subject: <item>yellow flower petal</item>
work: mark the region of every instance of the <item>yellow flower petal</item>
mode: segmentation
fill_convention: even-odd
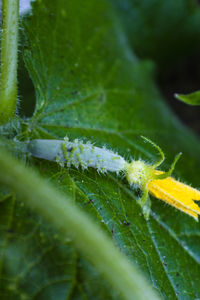
[[[178,209],[192,216],[196,219],[198,219],[198,215],[200,215],[200,207],[193,200],[200,201],[200,191],[180,182],[176,180],[171,177],[167,177],[169,178],[158,180],[153,180],[148,183],[148,187],[150,194],[151,194],[157,198],[162,200],[173,206]],[[157,175],[162,174],[165,172],[157,171],[156,169],[155,174]]]

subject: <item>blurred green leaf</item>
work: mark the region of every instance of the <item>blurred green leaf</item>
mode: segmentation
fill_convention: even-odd
[[[162,147],[167,157],[162,170],[167,170],[175,154],[182,151],[184,155],[174,171],[176,177],[197,187],[199,186],[200,144],[196,137],[180,123],[164,102],[156,87],[152,78],[152,65],[148,62],[138,60],[133,53],[119,22],[113,12],[113,8],[105,1],[65,1],[41,0],[33,3],[33,13],[23,23],[26,40],[24,55],[27,68],[35,86],[36,96],[36,107],[32,119],[23,121],[20,139],[47,138],[63,138],[66,134],[71,139],[77,138],[94,142],[99,146],[105,145],[123,156],[128,160],[141,158],[151,162],[157,159],[157,153],[151,146],[143,142],[140,135],[150,138]],[[84,171],[73,169],[62,169],[54,163],[31,158],[29,163],[37,167],[41,174],[49,178],[62,192],[70,195],[79,206],[93,217],[112,238],[115,245],[140,267],[164,299],[194,299],[200,297],[199,281],[200,267],[199,249],[200,245],[200,225],[191,218],[156,199],[152,199],[152,210],[150,221],[146,222],[136,201],[137,196],[124,179],[112,174],[100,175],[94,170]],[[1,204],[1,298],[9,299],[120,299],[115,291],[111,291],[108,285],[93,268],[72,248],[70,240],[57,234],[53,229],[24,208],[23,203],[16,202],[14,197],[8,196]]]
[[[191,105],[200,105],[200,91],[197,91],[186,95],[182,94],[175,94],[175,97],[185,103]]]
[[[113,3],[117,9],[124,25],[128,33],[131,44],[137,55],[143,58],[150,58],[162,65],[167,65],[173,61],[176,61],[190,53],[195,52],[200,45],[200,9],[196,0],[169,0],[165,1],[159,0],[112,0]]]

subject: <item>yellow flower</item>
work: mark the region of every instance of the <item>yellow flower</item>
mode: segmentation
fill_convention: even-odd
[[[171,177],[167,177],[166,179],[162,179],[152,180],[148,183],[148,189],[150,194],[159,199],[162,200],[178,209],[191,216],[198,220],[198,215],[200,215],[200,207],[193,201],[200,201],[200,191],[178,181]],[[155,172],[157,175],[165,173],[160,171]]]
[[[200,201],[200,191],[176,180],[170,176],[174,168],[176,163],[182,154],[180,153],[176,156],[174,161],[169,171],[167,172],[163,172],[156,169],[164,160],[164,154],[160,147],[155,144],[151,141],[144,137],[142,138],[151,143],[159,152],[161,156],[161,158],[156,164],[152,165],[146,163],[140,160],[131,162],[127,164],[125,169],[126,177],[128,181],[131,185],[136,185],[141,189],[143,193],[142,197],[138,201],[141,206],[143,210],[144,215],[148,220],[150,209],[150,201],[148,195],[148,193],[161,200],[162,200],[198,220],[198,215],[200,215],[200,207],[194,201]]]

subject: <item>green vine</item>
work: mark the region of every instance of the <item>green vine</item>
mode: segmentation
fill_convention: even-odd
[[[113,288],[121,293],[121,299],[131,300],[133,299],[142,300],[144,299],[155,300],[159,299],[146,280],[141,275],[137,269],[113,244],[110,240],[97,226],[92,220],[68,199],[59,193],[48,183],[38,175],[31,170],[25,167],[0,148],[0,182],[6,185],[19,195],[30,206],[35,209],[49,221],[66,235],[71,236],[76,247],[85,254],[87,258],[107,279],[113,287]]]
[[[18,32],[19,6],[19,0],[3,0],[2,5],[2,25],[1,48],[1,75],[0,98],[0,123],[3,124],[7,122],[12,119],[16,112],[17,94],[17,62],[18,40]]]

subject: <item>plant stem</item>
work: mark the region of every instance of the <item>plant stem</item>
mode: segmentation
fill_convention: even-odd
[[[66,235],[71,237],[76,247],[85,254],[87,258],[107,279],[114,289],[120,292],[122,299],[130,300],[134,299],[141,300],[146,299],[151,300],[155,300],[159,299],[147,281],[133,264],[114,246],[112,242],[85,213],[78,208],[70,199],[56,191],[51,185],[30,169],[27,168],[1,149],[0,150],[0,182],[6,185],[21,196],[28,205],[35,209],[49,221]]]
[[[3,0],[2,5],[2,29],[1,52],[1,76],[0,99],[0,124],[3,124],[7,122],[12,119],[16,112],[17,96],[17,61],[18,39],[18,34],[19,4],[19,0]]]

